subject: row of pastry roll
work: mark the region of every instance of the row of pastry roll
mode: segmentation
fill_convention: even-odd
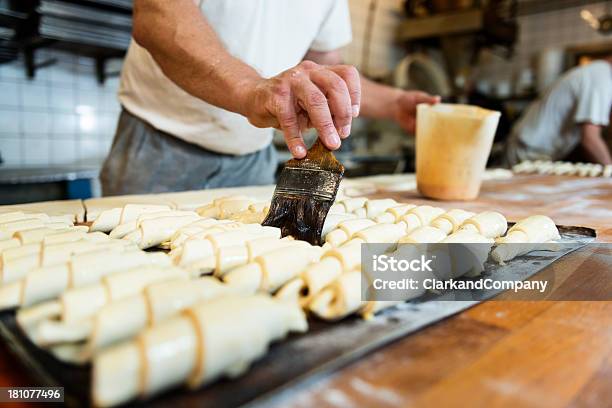
[[[56,242],[44,240],[31,252],[13,258],[13,252],[23,246],[2,251],[2,285],[0,285],[0,309],[8,309],[20,306],[32,305],[58,296],[69,288],[78,287],[98,281],[107,275],[116,271],[149,263],[161,262],[165,264],[171,264],[165,253],[148,254],[141,251],[128,241],[114,240],[101,233],[87,233],[83,231],[72,231],[61,236],[71,241]],[[53,235],[49,237],[59,238],[61,235]]]
[[[138,266],[120,270],[104,276],[97,282],[82,286],[69,288],[56,298],[28,307],[21,308],[17,313],[17,319],[20,326],[34,343],[40,346],[51,346],[76,341],[82,336],[81,332],[87,329],[88,322],[104,307],[124,298],[141,293],[146,287],[157,282],[186,281],[192,278],[187,271],[162,262],[152,263],[153,259],[148,259],[149,263]]]
[[[19,246],[25,244],[40,242],[44,236],[74,227],[72,216],[51,216],[44,213],[31,213],[20,211],[12,211],[0,211],[0,251],[4,249]]]
[[[556,245],[546,245],[560,238],[558,230],[554,223],[549,217],[538,215],[528,217],[520,221],[508,230],[506,219],[500,213],[488,211],[470,216],[458,210],[451,210],[432,219],[428,225],[422,225],[410,230],[406,236],[400,238],[399,243],[450,243],[477,244],[462,247],[472,252],[473,257],[463,256],[456,259],[449,259],[453,252],[441,251],[437,256],[437,263],[446,264],[446,276],[436,276],[440,279],[457,278],[463,276],[477,276],[483,271],[485,262],[490,254],[493,259],[499,262],[509,261],[515,257],[536,250],[556,250]],[[351,270],[340,270],[336,268],[336,278],[326,285],[319,275],[315,290],[308,290],[309,296],[300,303],[318,317],[328,320],[335,320],[357,312],[366,318],[385,308],[395,305],[398,301],[369,301],[365,302],[361,300],[361,275],[359,266]],[[422,291],[405,291],[405,301],[423,295]],[[399,246],[398,251],[411,251],[412,246]],[[352,239],[338,248],[351,245]],[[280,290],[279,295],[285,295],[284,290]],[[305,281],[314,281],[311,277]],[[289,293],[296,292],[292,288]],[[490,252],[495,243],[495,248]],[[353,257],[358,257],[356,252]]]
[[[287,299],[296,299],[302,307],[321,318],[328,320],[335,320],[353,313],[368,315],[398,302],[361,302],[361,243],[388,243],[386,251],[394,251],[399,243],[431,243],[444,242],[483,243],[492,245],[494,238],[504,234],[507,227],[506,219],[501,214],[494,212],[475,214],[459,210],[446,211],[430,206],[404,206],[400,209],[388,212],[395,217],[396,223],[384,223],[360,225],[351,220],[340,223],[336,231],[342,231],[327,242],[329,250],[323,255],[320,263],[311,265],[295,278],[278,291],[277,296]],[[472,266],[461,274],[469,273],[479,273],[483,269]],[[416,295],[407,293],[406,301]],[[484,259],[489,254],[487,249]]]
[[[612,177],[612,165],[604,165],[592,163],[578,163],[559,161],[549,161],[539,160],[531,161],[527,160],[517,164],[512,168],[515,173],[524,174],[536,173],[540,174],[567,175],[572,175],[584,177]]]
[[[366,218],[347,217],[342,214],[330,214],[329,219],[335,219],[327,235],[327,244],[323,248],[313,247],[303,242],[295,241],[289,238],[279,239],[278,232],[273,230],[274,235],[262,236],[267,227],[258,226],[259,231],[253,229],[254,225],[244,225],[235,230],[227,230],[231,223],[213,224],[202,231],[192,231],[189,227],[179,230],[173,239],[171,256],[176,264],[201,273],[211,273],[222,279],[229,285],[249,294],[258,291],[273,293],[278,291],[281,297],[296,297],[296,293],[302,294],[300,300],[301,305],[341,272],[354,269],[360,263],[360,243],[388,243],[391,250],[402,238],[407,242],[434,242],[432,235],[439,241],[455,230],[466,220],[463,236],[469,236],[469,231],[481,229],[488,235],[493,237],[503,235],[507,225],[504,217],[495,213],[485,213],[471,218],[474,214],[459,210],[447,211],[429,206],[402,205],[390,207],[383,211],[376,211],[377,215],[392,214],[397,223],[379,222]]]
[[[50,300],[21,309],[17,316],[18,323],[36,345],[50,349],[61,360],[72,362],[85,362],[104,346],[128,337],[139,331],[142,327],[172,315],[200,300],[224,293],[222,287],[210,280],[186,280],[201,274],[200,269],[191,268],[192,274],[187,269],[170,265],[170,258],[161,253],[147,254],[135,248],[132,254],[123,254],[117,258],[118,266],[125,266],[125,261],[136,256],[145,257],[161,257],[165,263],[143,264],[111,271],[111,262],[96,265],[97,272],[86,272],[77,267],[83,264],[81,257],[73,257],[72,263],[67,266],[66,273],[75,273],[86,276],[88,284],[68,287],[64,285],[51,293],[43,290],[44,279],[37,279],[36,288]],[[184,227],[177,235],[185,234],[185,229],[203,239],[197,241],[200,245],[198,251],[215,251],[217,247],[231,249],[239,243],[246,243],[249,237],[260,238],[250,246],[252,256],[277,248],[276,242],[293,244],[311,247],[306,243],[281,238],[278,229],[259,225],[211,219],[201,219]],[[89,261],[100,260],[100,254],[90,254]],[[27,293],[31,286],[29,278],[26,282]],[[131,244],[125,240],[112,240],[119,243]],[[120,324],[115,321],[117,316],[123,316]],[[146,306],[145,316],[140,313],[144,310],[138,306]],[[43,277],[48,278],[52,275],[44,271]],[[232,257],[223,256],[219,259],[228,260]],[[86,283],[81,277],[77,282]],[[144,319],[138,323],[138,315]],[[66,281],[75,281],[70,277]],[[37,302],[26,302],[30,305]]]
[[[200,216],[208,218],[225,219],[247,223],[262,223],[269,210],[270,201],[263,202],[244,196],[226,196],[213,200],[210,204],[197,208],[196,211]]]
[[[270,343],[282,339],[290,332],[306,332],[308,325],[304,314],[297,304],[286,303],[263,294],[246,296],[223,296],[199,303],[186,309],[180,314],[144,330],[135,338],[106,349],[96,356],[93,361],[92,399],[95,405],[104,407],[122,404],[138,397],[149,397],[168,389],[183,385],[193,388],[205,385],[223,377],[235,377],[245,372],[254,361],[265,355]]]
[[[242,224],[261,223],[269,207],[269,203],[258,202],[247,197],[237,196],[230,196],[216,199],[209,205],[199,208],[195,211],[185,211],[172,209],[167,205],[144,204],[128,204],[120,208],[113,208],[102,212],[90,226],[90,231],[107,232],[111,238],[123,239],[133,242],[142,249],[169,245],[170,238],[181,228],[188,226],[192,229],[197,229],[198,226],[208,226],[209,220],[227,220]]]
[[[108,346],[133,336],[144,328],[160,322],[201,301],[230,294],[250,295],[259,292],[273,292],[308,265],[318,260],[323,250],[307,243],[286,238],[280,239],[278,232],[271,236],[269,227],[249,225],[247,231],[235,228],[228,230],[210,230],[208,235],[201,234],[203,239],[191,240],[203,244],[200,249],[214,254],[215,262],[230,262],[232,258],[250,257],[254,262],[244,262],[245,268],[230,269],[229,284],[224,284],[214,277],[203,277],[193,280],[178,279],[170,274],[163,275],[161,270],[155,275],[142,269],[132,272],[134,276],[125,281],[130,272],[108,276],[96,284],[66,291],[58,299],[20,310],[16,319],[36,344],[49,348],[62,360],[73,362],[84,362]],[[189,268],[197,275],[213,264],[206,259],[197,263],[198,268]],[[118,287],[113,281],[124,281],[121,292],[112,289]],[[85,298],[91,303],[87,306],[80,307]],[[228,222],[215,221],[218,225],[229,226]],[[104,299],[100,297],[103,288],[107,295]],[[257,227],[262,231],[263,235],[255,233]],[[187,276],[192,277],[192,272],[185,272]],[[223,278],[223,274],[215,273],[218,277]],[[179,270],[188,271],[178,266]],[[241,282],[240,277],[247,278]],[[247,240],[249,236],[255,239]]]
[[[246,292],[262,292],[275,293],[279,298],[296,300],[305,308],[310,300],[322,289],[344,273],[359,270],[361,259],[361,243],[387,243],[385,250],[393,250],[399,242],[437,242],[444,238],[454,227],[452,223],[461,224],[456,218],[458,212],[454,210],[448,212],[428,206],[412,207],[418,215],[425,209],[440,215],[431,219],[444,229],[425,226],[409,228],[405,222],[391,223],[374,221],[366,218],[353,218],[340,221],[336,227],[327,234],[327,238],[336,231],[343,232],[345,240],[341,242],[335,238],[331,240],[335,245],[330,244],[329,240],[322,248],[306,246],[291,248],[291,251],[280,249],[263,254],[250,261],[223,274],[222,279],[229,285]],[[485,212],[480,218],[474,217],[473,224],[488,216]],[[505,218],[499,215],[503,221],[504,230],[494,233],[501,236],[505,230]],[[471,233],[466,223],[465,235]]]
[[[100,249],[121,248],[131,247],[129,243],[110,239],[105,233],[87,233],[87,227],[73,226],[71,224],[52,222],[44,224],[29,224],[31,220],[26,221],[13,221],[6,223],[2,223],[5,232],[11,231],[10,237],[0,241],[0,283],[2,307],[7,307],[5,302],[7,291],[15,292],[8,287],[15,288],[29,273],[38,268],[45,267],[51,267],[67,262],[71,255]],[[22,228],[15,227],[14,223],[21,223]],[[24,227],[27,222],[29,227]],[[5,226],[11,224],[10,228]]]

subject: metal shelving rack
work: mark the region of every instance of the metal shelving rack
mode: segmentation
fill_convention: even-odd
[[[3,45],[8,49],[14,49],[23,54],[25,68],[28,78],[35,78],[37,70],[56,63],[55,59],[37,61],[37,51],[47,48],[57,49],[70,53],[95,59],[95,74],[99,83],[104,83],[107,77],[117,75],[117,72],[107,72],[106,66],[108,60],[123,57],[128,47],[131,36],[131,16],[132,0],[0,0],[0,26],[13,32],[12,38],[5,39]]]

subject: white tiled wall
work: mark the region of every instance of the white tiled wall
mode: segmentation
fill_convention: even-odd
[[[93,60],[55,51],[45,50],[36,55],[39,62],[53,57],[58,60],[57,64],[37,70],[36,80],[27,80],[22,61],[0,65],[0,151],[6,167],[43,166],[77,164],[100,164],[110,147],[120,107],[116,98],[118,78],[109,78],[102,87],[96,83]],[[110,61],[106,70],[117,72],[120,68],[120,61]]]

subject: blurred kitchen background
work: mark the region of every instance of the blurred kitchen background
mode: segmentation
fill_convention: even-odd
[[[408,89],[420,89],[440,95],[447,101],[475,104],[502,111],[502,117],[490,163],[497,164],[508,131],[523,109],[567,69],[612,51],[612,1],[550,0],[350,0],[354,41],[345,51],[345,59],[371,78]],[[81,198],[99,194],[97,172],[111,144],[120,108],[116,98],[122,59],[130,40],[132,0],[0,0],[0,204],[48,199]],[[414,142],[398,128],[382,121],[359,120],[353,127],[353,136],[343,145],[341,156],[351,175],[414,171]],[[279,136],[276,141],[282,161],[288,157]]]

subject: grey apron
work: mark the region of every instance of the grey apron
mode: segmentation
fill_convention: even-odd
[[[104,163],[100,177],[103,196],[130,194],[156,193],[251,185],[273,184],[277,161],[276,151],[272,145],[251,154],[236,156],[216,153],[179,139],[157,129],[123,109],[121,113],[111,149]]]

